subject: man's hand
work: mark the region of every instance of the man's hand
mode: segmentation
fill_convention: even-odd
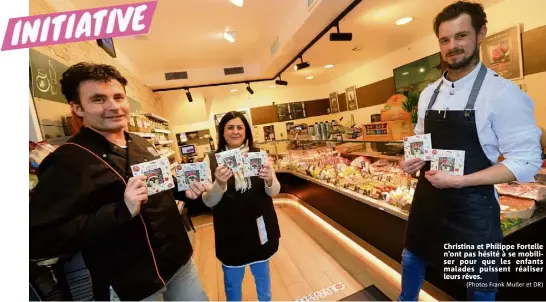
[[[202,184],[196,181],[192,181],[194,182],[190,184],[190,189],[185,191],[185,194],[188,199],[195,200],[205,192],[210,192],[212,188],[212,185],[208,182]]]
[[[133,218],[140,213],[141,204],[147,202],[148,198],[148,194],[146,182],[147,177],[143,175],[139,176],[136,176],[129,179],[124,193],[124,200],[127,207]]]
[[[225,191],[227,185],[227,181],[233,176],[233,174],[232,170],[222,165],[218,165],[215,171],[215,175],[216,181],[220,188]]]
[[[272,186],[273,178],[273,173],[271,167],[271,165],[268,161],[267,163],[263,165],[259,172],[259,178],[263,179],[269,188],[270,187]]]
[[[463,188],[463,176],[455,176],[445,172],[436,170],[430,170],[425,173],[426,179],[435,187],[440,189],[453,188]]]
[[[403,159],[400,163],[400,166],[403,170],[406,173],[412,175],[423,168],[425,165],[425,161],[419,158],[412,158],[405,161]]]

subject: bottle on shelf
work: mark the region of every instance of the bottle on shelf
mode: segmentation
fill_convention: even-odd
[[[324,123],[322,122],[320,122],[321,135],[321,140],[325,140],[326,138],[327,133],[326,132],[326,127]]]
[[[321,131],[320,126],[317,121],[316,123],[315,121],[315,138],[318,140],[322,139],[321,138]]]
[[[332,127],[332,131],[335,132],[339,131],[339,128],[336,121],[334,120],[333,119],[331,123]]]
[[[330,138],[331,134],[331,129],[330,125],[328,121],[327,121],[323,124],[325,124],[325,131],[326,135],[325,138],[326,140]]]

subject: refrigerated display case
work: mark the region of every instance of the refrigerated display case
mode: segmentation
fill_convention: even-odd
[[[291,139],[260,143],[256,143],[257,147],[266,151],[273,161],[275,170],[279,173],[287,173],[315,183],[350,197],[407,220],[413,196],[418,180],[404,173],[399,167],[399,162],[403,157],[403,141],[397,141],[329,140]],[[502,226],[505,235],[509,234],[514,227],[532,222],[537,208],[541,213],[543,207],[540,203],[546,198],[546,186],[512,183],[495,186],[500,195]],[[516,195],[506,188],[514,188],[513,192],[519,192],[521,196]],[[526,215],[516,215],[516,210]]]
[[[282,140],[255,144],[258,148],[267,151],[274,164],[277,176],[281,184],[281,192],[297,198],[306,206],[319,212],[396,261],[401,262],[406,227],[413,196],[418,180],[404,173],[398,167],[398,163],[403,157],[403,141],[389,141],[381,142],[357,140],[299,140]],[[546,244],[546,237],[540,235],[546,226],[546,211],[545,200],[517,199],[523,196],[535,196],[539,199],[544,197],[544,189],[537,185],[521,184],[505,184],[496,187],[501,193],[516,195],[510,198],[500,193],[501,223],[504,235],[504,244]],[[425,279],[456,299],[465,299],[464,284],[443,279],[443,268],[430,267]],[[540,292],[523,292],[508,288],[501,288],[498,297],[504,300],[513,300],[531,296]],[[535,281],[531,275],[512,273],[501,273],[498,280],[506,282],[530,282]],[[539,192],[528,192],[531,188]]]

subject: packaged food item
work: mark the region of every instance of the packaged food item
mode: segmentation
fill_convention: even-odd
[[[259,176],[259,172],[262,167],[267,163],[267,153],[263,152],[249,152],[243,155],[244,171],[244,177],[254,177]]]
[[[200,183],[206,182],[206,163],[202,162],[197,163],[179,164],[176,165],[176,171],[177,183],[178,191],[185,191],[189,189],[190,184],[196,181]]]
[[[387,202],[392,205],[396,206],[404,210],[409,211],[409,209],[413,200],[414,190],[415,189],[409,189],[401,187],[399,187],[389,193],[387,198]]]
[[[451,150],[433,149],[432,152],[431,166],[431,170],[438,170],[450,173],[452,175],[456,175],[460,176],[464,175],[464,167],[465,151],[455,150]]]
[[[352,161],[351,164],[352,167],[357,167],[366,172],[370,172],[369,171],[371,163],[371,159],[363,156],[359,156]]]
[[[217,162],[217,163],[225,166],[229,168],[235,173],[236,173],[242,170],[243,162],[242,155],[239,149],[234,149],[230,150],[218,153],[215,154]]]
[[[147,183],[148,195],[152,195],[174,188],[174,182],[171,175],[169,162],[168,158],[161,158],[155,160],[131,166],[133,176],[145,175],[147,177],[146,182]]]
[[[419,158],[423,160],[427,161],[431,160],[431,153],[432,149],[431,136],[430,134],[422,134],[424,135],[419,135],[407,137],[404,137],[403,142],[404,140],[404,156],[406,160],[413,158]]]

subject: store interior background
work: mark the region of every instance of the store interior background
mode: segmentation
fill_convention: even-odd
[[[327,34],[302,57],[312,65],[308,68],[297,72],[291,67],[281,76],[289,85],[270,88],[274,81],[250,84],[255,92],[252,96],[245,90],[245,84],[192,89],[193,102],[189,103],[184,90],[153,92],[154,89],[272,77],[352,1],[347,0],[329,1],[316,1],[309,10],[306,1],[278,1],[274,3],[246,1],[244,8],[239,8],[226,1],[194,1],[176,4],[172,1],[162,1],[158,5],[150,33],[146,36],[114,39],[118,58],[112,58],[93,41],[34,48],[39,52],[67,65],[83,61],[113,64],[129,79],[128,96],[135,100],[141,112],[151,112],[167,118],[174,133],[209,130],[216,144],[216,132],[213,116],[233,110],[242,110],[275,104],[324,99],[333,91],[344,94],[346,88],[356,84],[357,88],[379,82],[392,80],[393,69],[438,52],[438,44],[431,25],[434,14],[451,1],[363,1],[340,22],[341,32],[353,32],[353,42],[329,42]],[[533,61],[544,63],[546,54],[540,50],[540,42],[544,43],[545,20],[542,13],[546,8],[546,2],[539,0],[483,0],[488,16],[488,33],[493,34],[521,22],[523,32],[540,31],[539,41],[523,41],[524,63],[532,50]],[[546,66],[516,81],[516,85],[526,84],[526,92],[534,102],[537,123],[546,128],[546,97],[541,89],[546,80]],[[293,122],[311,124],[317,121],[338,120],[342,115],[347,122],[353,114],[357,124],[369,123],[371,114],[379,114],[387,98],[374,99],[359,95],[359,102],[371,105],[356,110],[297,120]],[[67,105],[37,98],[35,102],[39,120],[45,133],[61,126],[61,117],[67,115],[69,109]],[[31,0],[30,14],[39,14],[71,9],[107,5],[112,2],[96,0],[87,1]],[[165,81],[164,72],[188,71],[189,80]],[[286,138],[286,127],[284,122],[260,124],[259,127],[274,124],[276,139]],[[246,75],[223,76],[223,67],[245,66]],[[236,31],[236,42],[232,44],[221,38],[226,26]],[[393,21],[406,15],[414,17],[414,22],[397,27]],[[278,36],[278,52],[271,58],[270,48]],[[201,14],[213,24],[204,26],[200,18],[191,18]],[[259,131],[257,141],[263,141],[263,131]],[[259,26],[261,16],[270,19]],[[166,45],[173,49],[162,51],[161,47]],[[324,69],[326,64],[334,64],[334,68]],[[163,44],[154,45],[155,38]],[[363,50],[352,51],[359,45]],[[383,92],[387,96],[395,90]],[[313,80],[305,80],[309,76],[314,76]],[[240,19],[255,15],[245,21]],[[123,4],[131,1],[116,1]],[[265,9],[261,5],[273,6]]]
[[[359,109],[350,112],[341,106],[343,112],[290,121],[296,123],[313,124],[318,121],[340,120],[349,121],[352,114],[357,124],[370,123],[370,115],[379,113],[390,95],[394,94],[393,69],[439,52],[437,39],[432,30],[432,18],[452,0],[377,0],[363,1],[340,22],[341,32],[353,32],[353,42],[330,42],[327,35],[302,55],[312,66],[297,73],[291,65],[282,75],[282,79],[288,81],[288,86],[270,87],[275,81],[251,83],[254,95],[247,93],[245,84],[191,89],[193,102],[189,103],[184,89],[154,93],[154,89],[246,80],[272,77],[353,1],[347,0],[314,0],[309,8],[307,0],[246,1],[243,8],[236,7],[227,0],[161,0],[158,4],[150,32],[145,36],[114,38],[117,58],[112,58],[94,41],[46,46],[32,49],[67,66],[83,61],[115,65],[129,81],[126,94],[131,98],[132,110],[156,114],[166,118],[173,133],[208,130],[216,144],[218,139],[213,115],[235,110],[250,110],[252,120],[261,120],[252,109],[278,104],[327,99],[330,93],[337,91],[341,100],[347,87],[374,87],[372,95],[358,94]],[[546,43],[546,0],[483,0],[488,18],[488,34],[490,35],[518,24],[522,24],[524,69],[525,77],[514,82],[525,87],[526,92],[534,102],[536,119],[539,126],[546,128],[546,96],[543,89],[546,78],[546,52],[542,51]],[[56,135],[64,131],[63,118],[70,114],[69,105],[35,97],[30,102],[30,140],[39,133]],[[135,2],[131,0],[30,0],[30,15]],[[274,125],[276,139],[287,138],[286,122],[254,123],[250,122],[259,129],[256,141],[264,141],[262,126]],[[189,80],[165,81],[164,72],[188,71]],[[245,74],[228,76],[223,75],[223,67],[245,66]],[[225,29],[236,31],[236,42],[232,44],[223,39],[222,34]],[[397,19],[405,16],[412,16],[414,21],[401,27],[394,24]],[[210,239],[202,239],[201,251],[214,243]],[[278,50],[271,56],[271,48],[278,37]],[[386,293],[392,298],[396,295],[395,288]],[[214,270],[208,263],[200,271]],[[252,298],[252,289],[245,289],[248,298]],[[305,241],[305,234],[292,235]],[[328,64],[334,64],[333,68],[323,68]],[[210,237],[207,231],[199,234]],[[356,47],[361,47],[361,51],[352,51]],[[206,259],[215,255],[206,253]],[[301,261],[305,261],[305,255],[301,254]],[[245,280],[247,288],[252,285]],[[532,62],[532,68],[526,68]]]

